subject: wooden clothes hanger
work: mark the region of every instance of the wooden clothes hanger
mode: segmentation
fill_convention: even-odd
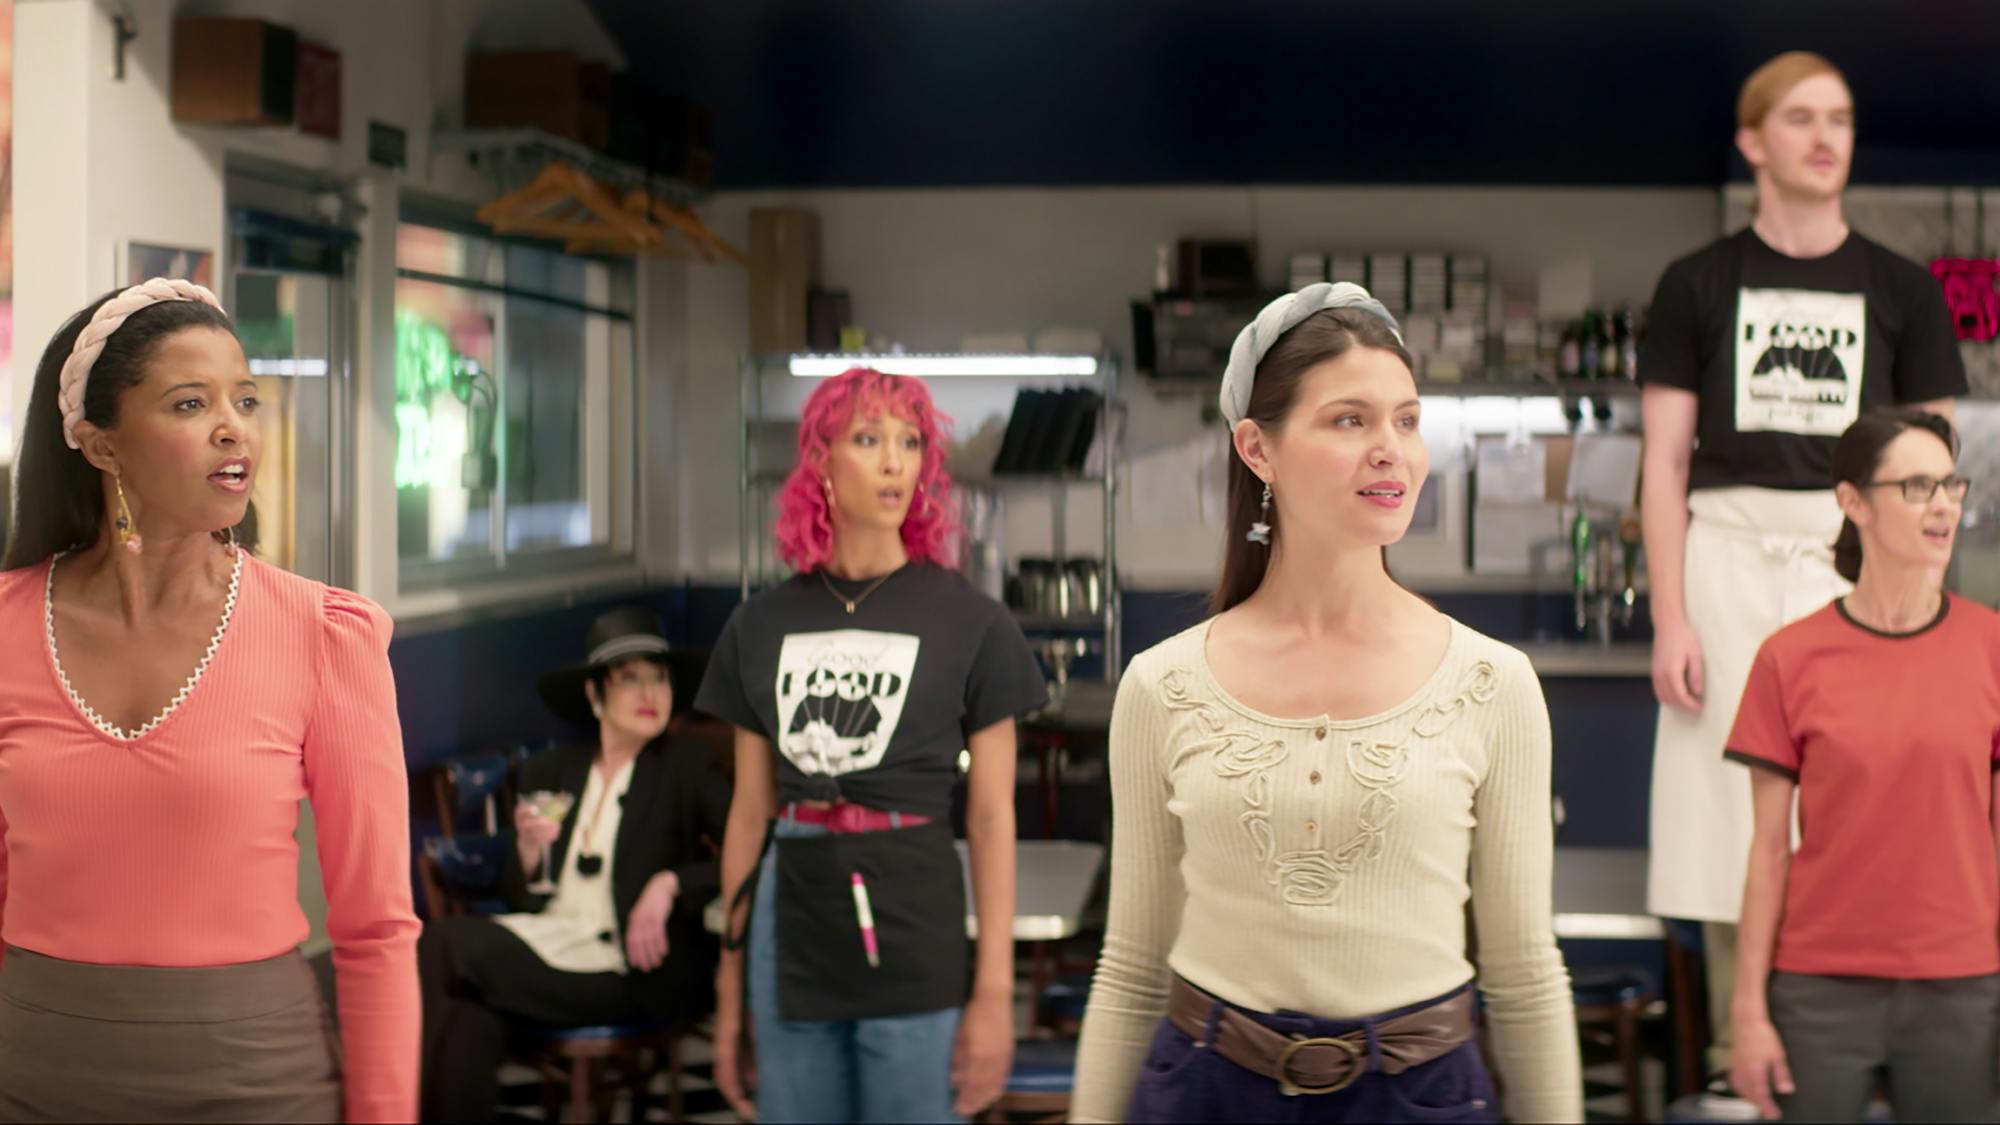
[[[623,209],[609,187],[571,165],[556,162],[546,165],[530,184],[484,205],[474,214],[498,233],[515,233],[559,240],[610,244],[632,252],[659,244],[665,239],[662,230],[642,216]]]
[[[706,263],[729,261],[746,265],[748,257],[713,233],[691,210],[637,188],[619,198],[609,185],[566,163],[551,162],[527,185],[479,207],[475,216],[498,233],[514,233],[562,241],[570,253],[647,254],[679,259],[692,256]]]
[[[688,208],[682,207],[663,199],[653,199],[651,209],[652,217],[679,231],[695,248],[705,261],[713,262],[727,259],[741,265],[747,264],[747,258],[743,253],[720,238]]]
[[[641,253],[678,260],[693,258],[708,264],[729,261],[747,265],[747,256],[716,235],[689,209],[651,195],[642,189],[635,189],[626,194],[622,205],[628,213],[657,219],[663,225],[661,242],[636,247],[610,240],[578,239],[568,242],[566,249],[575,253],[592,252]],[[664,237],[669,231],[680,236],[676,238]]]

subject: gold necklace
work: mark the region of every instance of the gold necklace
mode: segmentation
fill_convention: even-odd
[[[612,780],[604,780],[601,784],[597,800],[590,818],[583,830],[583,847],[586,852],[594,851],[597,831],[614,783]]]
[[[601,819],[616,779],[606,779],[593,763],[592,770],[600,781],[600,792],[588,823],[581,828],[581,839],[577,855],[577,874],[586,877],[596,876],[602,869],[603,857],[597,846],[596,836]]]
[[[870,595],[895,573],[893,570],[880,576],[859,594],[851,599],[841,593],[833,584],[826,570],[822,568],[819,573],[825,586],[834,597],[842,603],[848,615],[854,615],[859,604]]]

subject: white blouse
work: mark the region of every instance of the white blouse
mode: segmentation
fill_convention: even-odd
[[[541,912],[499,915],[494,920],[515,934],[552,968],[575,973],[626,973],[628,969],[618,935],[621,931],[612,892],[611,877],[622,814],[622,799],[630,783],[636,761],[626,763],[606,786],[602,773],[593,763],[584,791],[574,810],[575,824],[555,892]],[[595,875],[583,876],[578,869],[579,857],[585,853],[602,857],[602,865]]]

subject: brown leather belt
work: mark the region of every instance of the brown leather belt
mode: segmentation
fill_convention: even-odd
[[[1370,1069],[1368,1031],[1359,1029],[1336,1037],[1291,1036],[1271,1028],[1175,976],[1167,1019],[1200,1046],[1212,1047],[1222,1057],[1250,1071],[1277,1081],[1283,1094],[1290,1096],[1334,1093],[1350,1086]],[[1429,1007],[1374,1024],[1374,1035],[1379,1048],[1379,1070],[1395,1075],[1442,1056],[1471,1040],[1475,1033],[1475,1002],[1470,988]],[[1218,1003],[1223,1003],[1210,1038],[1210,1015]]]

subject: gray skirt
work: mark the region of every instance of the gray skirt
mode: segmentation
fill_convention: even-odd
[[[211,968],[163,968],[95,965],[61,960],[10,947],[0,962],[0,1122],[120,1120],[166,1122],[339,1122],[342,1108],[339,1058],[328,1014],[311,970],[297,951],[259,962]]]

